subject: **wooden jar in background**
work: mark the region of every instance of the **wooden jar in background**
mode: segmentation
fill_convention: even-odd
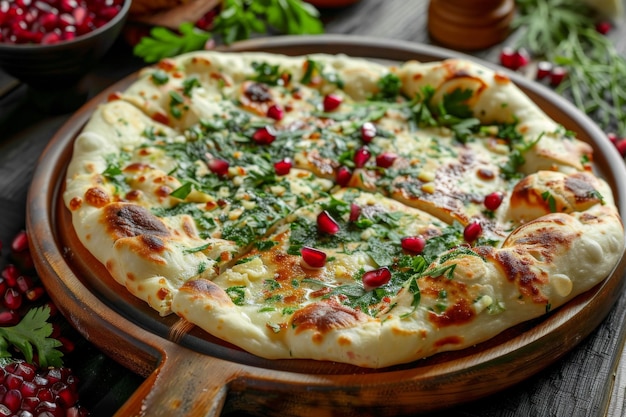
[[[459,50],[477,50],[490,47],[502,41],[510,32],[510,28],[515,9],[515,0],[430,0],[428,15],[428,29],[433,40],[447,47]]]

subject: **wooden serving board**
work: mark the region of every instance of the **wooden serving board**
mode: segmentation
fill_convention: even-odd
[[[254,414],[285,417],[319,415],[362,416],[391,416],[431,412],[493,394],[529,377],[560,358],[597,327],[610,310],[622,291],[626,261],[624,257],[607,280],[546,316],[517,326],[484,343],[462,351],[440,354],[414,363],[375,370],[334,363],[305,360],[270,360],[259,358],[212,337],[174,316],[161,317],[144,303],[129,295],[81,245],[72,229],[70,215],[61,200],[65,171],[71,157],[73,141],[96,107],[113,92],[125,89],[137,78],[132,76],[112,86],[81,108],[55,135],[41,157],[28,196],[27,223],[37,269],[52,298],[66,317],[86,338],[124,366],[146,377],[145,381],[115,416],[217,416],[224,410],[239,410]],[[339,53],[389,61],[421,60],[432,61],[461,55],[443,49],[406,42],[334,35],[309,37],[280,37],[242,42],[230,48],[234,51],[260,51],[298,55],[320,52]],[[626,178],[626,167],[602,131],[572,105],[546,88],[511,73],[511,78],[552,117],[593,145],[600,174],[612,185],[620,210],[626,209],[626,187],[621,179]]]

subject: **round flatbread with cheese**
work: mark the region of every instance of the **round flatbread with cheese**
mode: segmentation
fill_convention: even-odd
[[[389,66],[357,58],[317,54],[293,57],[279,55],[204,51],[167,59],[142,71],[135,83],[100,105],[76,140],[63,195],[79,240],[127,290],[163,315],[174,314],[217,337],[261,357],[328,360],[375,368],[414,361],[444,351],[463,349],[489,339],[508,328],[550,312],[608,277],[624,250],[624,229],[609,186],[594,173],[592,148],[551,119],[505,75],[468,61],[456,59],[430,63],[410,62]]]

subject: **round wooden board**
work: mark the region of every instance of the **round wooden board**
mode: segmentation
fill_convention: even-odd
[[[81,108],[58,132],[45,150],[35,173],[28,197],[27,223],[37,269],[53,299],[70,322],[89,340],[126,367],[146,377],[145,381],[116,415],[121,416],[180,416],[187,415],[218,416],[223,408],[273,416],[339,415],[344,416],[393,416],[435,411],[492,394],[527,378],[555,361],[575,346],[601,323],[621,293],[626,262],[624,256],[608,279],[545,317],[521,324],[480,345],[462,351],[446,353],[409,364],[376,370],[359,368],[343,364],[303,360],[268,360],[259,358],[218,340],[172,316],[161,317],[142,302],[130,296],[80,244],[71,227],[71,219],[61,200],[65,171],[71,157],[73,140],[98,104],[104,102],[110,93],[125,89],[137,76],[131,76],[108,89]],[[333,35],[308,37],[280,37],[243,42],[229,48],[234,51],[260,51],[298,55],[320,52],[345,54],[389,61],[421,60],[429,61],[461,56],[448,50],[406,42]],[[621,211],[626,207],[626,185],[617,181],[626,177],[626,167],[606,137],[590,120],[567,101],[541,86],[512,73],[511,78],[552,117],[593,145],[600,174],[612,185]]]

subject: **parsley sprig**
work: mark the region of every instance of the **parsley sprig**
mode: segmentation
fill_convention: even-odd
[[[248,39],[255,34],[260,34],[274,31],[286,34],[318,34],[323,32],[323,25],[319,17],[319,13],[315,7],[301,0],[223,0],[220,12],[215,21],[211,32],[199,29],[190,22],[182,23],[176,32],[164,27],[155,27],[151,29],[150,36],[143,37],[134,49],[133,53],[148,63],[187,52],[204,49],[208,41],[216,35],[227,45],[236,41]]]

